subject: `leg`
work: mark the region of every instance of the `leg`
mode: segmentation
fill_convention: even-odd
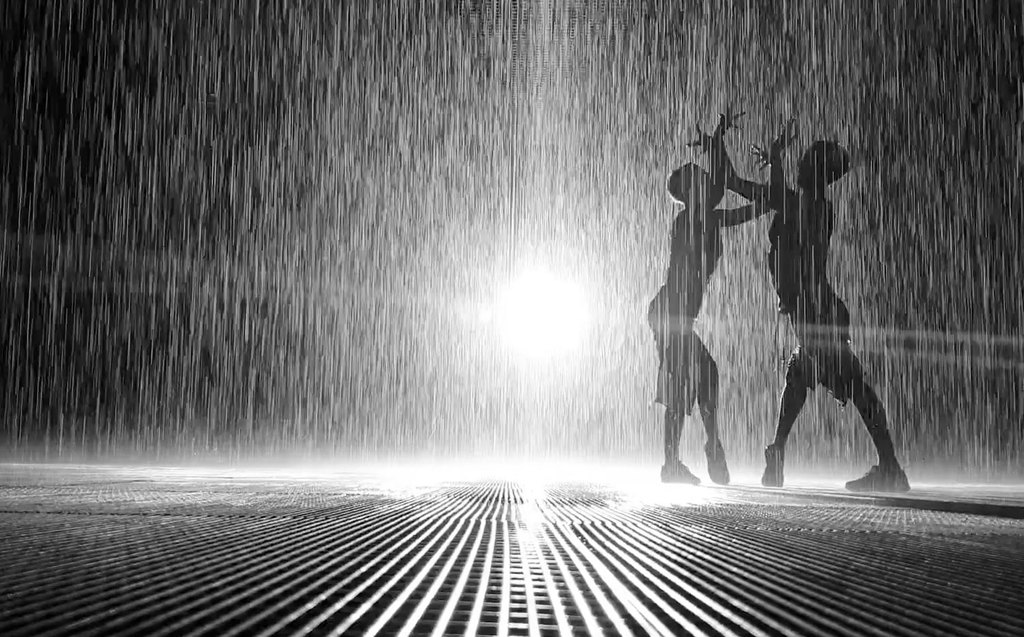
[[[684,416],[678,413],[672,406],[666,408],[664,419],[664,459],[665,465],[673,465],[681,462],[678,453]]]
[[[729,484],[730,477],[723,447],[722,447],[717,425],[717,405],[719,378],[717,364],[698,337],[694,336],[694,348],[697,353],[697,364],[699,372],[696,399],[706,434],[705,454],[707,459],[709,476],[716,484]]]
[[[892,440],[888,430],[886,413],[881,401],[874,390],[865,380],[863,371],[858,360],[848,346],[844,345],[840,353],[840,359],[836,367],[841,374],[834,384],[833,394],[841,401],[852,400],[860,415],[876,449],[879,464],[873,466],[862,478],[846,482],[846,488],[853,491],[889,491],[904,492],[910,489],[907,478],[896,457]]]
[[[813,364],[802,347],[797,347],[791,356],[788,366],[785,386],[781,397],[778,418],[774,440],[765,450],[766,465],[762,478],[763,486],[780,487],[784,485],[784,469],[785,447],[792,428],[806,401],[807,393],[813,382]]]
[[[697,485],[701,482],[681,461],[678,454],[679,445],[683,423],[686,414],[680,411],[677,407],[670,404],[666,409],[664,421],[664,449],[665,461],[661,470],[661,481],[668,483],[680,483]]]
[[[896,458],[892,441],[888,430],[886,414],[880,399],[865,379],[862,367],[848,344],[844,342],[822,357],[821,362],[822,371],[821,382],[841,403],[853,401],[875,446],[880,462],[871,468],[863,477],[846,483],[846,488],[853,491],[908,491],[909,487],[906,476]]]
[[[692,350],[681,339],[673,338],[666,354],[664,363],[666,367],[661,375],[662,388],[658,393],[666,407],[664,423],[664,452],[665,462],[661,471],[661,481],[683,483],[697,485],[700,481],[682,462],[679,457],[679,445],[685,417],[691,413],[694,400],[694,391],[688,362]]]
[[[677,338],[673,338],[666,349],[659,349],[660,364],[658,373],[656,402],[663,404],[666,409],[664,416],[664,454],[665,466],[672,466],[680,463],[678,452],[684,418],[689,410],[681,396],[686,390],[684,379],[679,376],[678,361],[683,353]]]
[[[700,411],[707,438],[708,443],[719,444],[719,437],[716,420],[719,377],[717,365],[701,341],[695,336],[695,348],[698,352],[697,358],[698,374],[696,402]]]
[[[672,371],[680,354],[677,339],[672,337],[671,330],[667,328],[667,320],[664,314],[666,289],[663,285],[649,305],[647,320],[653,334],[659,363],[656,385],[656,393],[655,402],[664,405],[666,409],[664,416],[664,440],[663,447],[665,466],[672,466],[679,463],[678,452],[683,416],[675,411],[676,394],[678,390]]]
[[[883,405],[872,387],[861,376],[856,379],[852,386],[852,400],[860,415],[876,448],[880,465],[891,467],[900,467],[895,455],[894,446],[887,425],[887,416]]]
[[[772,445],[780,449],[784,449],[793,426],[806,401],[809,387],[802,379],[793,379],[790,374],[787,374],[786,384],[782,393],[775,436]]]

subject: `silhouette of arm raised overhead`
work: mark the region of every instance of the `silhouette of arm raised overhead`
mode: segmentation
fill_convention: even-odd
[[[741,128],[738,124],[739,119],[745,115],[745,112],[734,113],[730,107],[727,107],[725,113],[721,113],[718,124],[714,132],[710,135],[706,134],[700,129],[699,125],[695,127],[696,138],[686,145],[690,147],[701,147],[707,152],[716,152],[722,145],[725,132],[731,128]]]
[[[752,201],[763,201],[772,209],[781,210],[785,207],[799,206],[799,194],[786,185],[782,165],[782,157],[785,150],[796,138],[796,120],[791,119],[776,138],[765,148],[754,145],[751,146],[751,152],[757,159],[762,169],[766,167],[770,168],[768,184],[759,184],[734,175],[730,181],[729,188],[738,194]]]
[[[724,144],[724,133],[732,128],[739,128],[738,122],[745,112],[734,113],[731,107],[727,107],[725,113],[720,114],[718,125],[711,135],[703,132],[699,126],[695,127],[696,138],[687,144],[690,147],[702,148],[709,155],[710,161],[712,184],[711,198],[719,198],[723,195],[728,184],[737,178],[733,167]]]

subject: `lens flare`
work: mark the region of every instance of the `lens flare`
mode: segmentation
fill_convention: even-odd
[[[525,272],[514,280],[497,302],[493,311],[493,319],[504,342],[518,355],[528,360],[545,360],[565,355],[579,347],[588,328],[589,320],[585,296],[579,286],[546,270],[536,269]]]

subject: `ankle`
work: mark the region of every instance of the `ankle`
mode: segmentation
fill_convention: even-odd
[[[901,465],[895,457],[880,459],[878,465],[881,470],[887,472],[895,472],[902,471]]]

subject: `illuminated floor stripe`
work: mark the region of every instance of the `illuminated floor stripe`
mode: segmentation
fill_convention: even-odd
[[[943,568],[948,547],[935,550],[932,559],[938,558],[940,563],[929,564],[927,569],[910,569],[894,562],[874,563],[865,557],[873,547],[853,535],[840,542],[831,541],[824,545],[815,537],[807,538],[801,533],[782,533],[774,534],[754,533],[742,528],[728,528],[712,518],[700,531],[700,536],[691,533],[687,537],[708,548],[701,556],[706,563],[712,564],[716,561],[714,551],[727,541],[732,550],[720,552],[726,557],[739,552],[745,547],[757,549],[746,559],[760,563],[762,574],[768,575],[781,568],[801,567],[809,572],[833,573],[847,570],[851,575],[842,582],[842,595],[827,608],[829,593],[813,583],[807,583],[807,594],[816,597],[829,615],[845,619],[858,618],[857,632],[873,626],[878,634],[891,634],[908,616],[939,631],[951,623],[961,624],[964,630],[975,630],[977,618],[953,615],[939,620],[948,609],[941,603],[895,588],[881,588],[869,578],[863,577],[862,572],[881,571],[887,579],[896,576],[907,583],[926,582],[939,589],[960,588],[963,595],[970,599],[976,596],[972,588],[956,582],[951,572],[945,577],[935,576],[932,571]],[[902,600],[902,604],[889,610],[878,601]],[[975,569],[970,564],[963,564],[968,574]],[[784,587],[792,581],[782,578],[779,586]],[[921,606],[928,607],[933,612],[922,612]],[[972,601],[972,607],[983,601],[979,599]]]
[[[586,590],[591,591],[597,604],[605,610],[616,634],[633,634],[624,619],[613,606],[612,602],[602,589],[602,585],[607,588],[617,601],[632,613],[645,634],[661,634],[666,635],[672,633],[658,619],[650,614],[646,609],[617,578],[614,574],[593,558],[590,550],[579,542],[572,530],[557,529],[555,535],[559,543],[559,547],[568,556],[576,572],[580,573],[586,585]],[[588,571],[591,567],[596,571],[597,579]]]
[[[477,634],[481,619],[493,562],[493,558],[495,550],[495,538],[496,532],[492,531],[489,535],[487,547],[485,551],[481,568],[481,575],[480,584],[477,590],[469,619],[465,628],[464,636],[469,637]],[[434,634],[440,634],[444,628],[443,624],[439,623]],[[466,565],[468,574],[469,569],[474,563],[472,559]]]
[[[318,596],[317,602],[329,599],[329,595],[343,590],[346,585],[353,583],[355,579],[363,579],[361,583],[336,602],[321,612],[301,628],[299,632],[307,632],[332,619],[347,605],[399,564],[403,559],[407,558],[422,544],[416,556],[421,556],[444,535],[435,535],[431,538],[431,534],[442,534],[449,528],[462,522],[453,517],[446,520],[442,518],[429,525],[425,523],[417,528],[410,530],[407,538],[397,538],[393,536],[368,535],[367,541],[385,542],[390,541],[394,543],[390,548],[339,583]],[[382,587],[372,591],[370,598],[355,609],[344,615],[340,626],[332,631],[339,633],[353,624],[390,590],[405,572],[411,568],[412,561],[393,575]],[[271,635],[284,628],[290,620],[297,619],[311,608],[307,606],[286,616],[286,620],[277,623],[262,634]],[[404,545],[404,548],[383,565],[378,566],[379,561]],[[455,513],[469,507],[467,502],[463,507],[457,508]]]
[[[478,525],[473,540],[471,549],[467,556],[453,590],[440,615],[432,633],[432,637],[442,637],[455,611],[456,604],[464,594],[469,575],[476,560],[485,529],[484,525]],[[446,566],[446,572],[450,571],[455,559],[459,556],[458,551],[451,556],[450,565]],[[425,605],[430,602],[429,595],[420,602]],[[406,623],[410,633],[415,624]]]
[[[238,619],[241,625],[251,625],[261,617],[260,609],[268,602],[268,598],[278,597],[315,576],[337,568],[361,553],[365,540],[365,533],[386,533],[395,528],[403,528],[409,524],[408,520],[380,514],[379,518],[355,518],[362,522],[349,529],[338,529],[328,534],[329,550],[321,556],[307,549],[289,546],[289,562],[273,570],[262,564],[257,565],[262,571],[254,586],[251,582],[247,590],[225,594],[218,604],[188,613],[187,622],[194,622],[210,615],[210,621],[224,624],[244,615],[250,615],[247,620]],[[153,635],[178,634],[188,624],[181,622],[167,626]],[[428,507],[414,516],[413,520],[424,518],[438,511],[438,507]],[[299,593],[292,593],[293,600]],[[336,547],[339,540],[345,541]],[[271,573],[276,576],[268,578]]]
[[[536,597],[539,592],[546,597],[551,593],[551,589],[547,588],[543,591],[536,591],[531,568],[532,557],[534,553],[532,545],[534,539],[528,534],[518,534],[518,545],[519,551],[517,556],[521,574],[520,583],[523,589],[525,597],[525,607],[529,637],[536,637],[540,635],[540,623]],[[510,620],[509,634],[513,634],[513,628]],[[552,601],[552,605],[561,603],[556,598]],[[509,603],[511,616],[511,595]],[[512,542],[512,534],[507,536]],[[564,624],[564,617],[562,628],[567,628]],[[523,609],[520,605],[520,616]]]
[[[161,635],[338,634],[468,635],[631,634],[789,634],[982,635],[1024,634],[1024,521],[912,508],[881,507],[865,501],[810,501],[806,496],[706,489],[661,491],[656,502],[605,486],[524,486],[514,482],[444,483],[404,486],[374,477],[347,476],[343,482],[208,479],[109,482],[99,475],[70,484],[15,486],[9,470],[0,493],[0,534],[5,543],[0,559],[0,635],[139,634]]]
[[[324,538],[335,536],[360,519],[299,520],[298,525],[286,524],[268,532],[252,534],[253,543],[239,546],[238,538],[232,534],[234,549],[215,544],[196,551],[178,551],[178,570],[167,573],[163,567],[150,564],[147,568],[137,569],[133,576],[121,579],[114,573],[112,578],[120,587],[133,586],[145,581],[152,595],[124,603],[120,608],[118,622],[140,621],[143,626],[147,615],[155,615],[154,611],[167,606],[167,614],[160,614],[160,624],[165,625],[171,615],[184,615],[198,604],[208,602],[212,597],[196,594],[208,582],[217,582],[215,596],[228,596],[240,586],[252,588],[252,576],[256,571],[263,575],[279,569],[278,562],[288,557],[294,567],[304,552],[317,550],[326,545]],[[77,597],[80,603],[91,598],[99,597],[98,606],[81,604],[79,613],[87,615],[101,605],[105,593],[101,590]],[[65,627],[86,628],[71,617],[64,617]],[[177,578],[183,566],[192,572],[188,579]],[[43,599],[42,615],[49,614]],[[285,541],[298,537],[298,542],[290,544]],[[231,602],[238,604],[237,596],[231,596]],[[265,578],[259,578],[256,585],[262,585]],[[164,588],[165,579],[170,586]],[[212,562],[217,568],[210,568]]]
[[[509,544],[509,527],[507,519],[501,521],[502,555],[502,576],[501,599],[498,620],[498,637],[507,637],[510,633],[511,595],[511,560]]]

